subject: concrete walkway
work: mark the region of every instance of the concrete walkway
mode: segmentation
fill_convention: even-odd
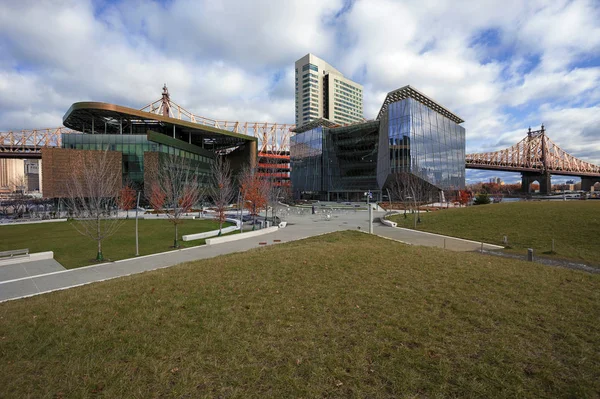
[[[14,274],[11,279],[0,280],[0,302],[68,288],[171,266],[185,262],[215,257],[221,255],[244,251],[266,245],[297,240],[308,237],[343,230],[354,230],[369,231],[367,211],[333,214],[328,220],[321,215],[289,216],[287,227],[266,235],[220,244],[185,249],[68,270],[59,270],[42,274]],[[374,234],[411,244],[433,246],[459,251],[474,251],[481,248],[481,244],[464,240],[404,229],[386,227],[375,221]],[[492,250],[500,247],[484,244],[484,249]],[[383,212],[374,212],[374,219],[383,216]]]
[[[20,263],[4,264],[0,260],[0,282],[50,273],[67,270],[59,263],[53,259],[43,259],[45,260],[29,261],[24,261]]]

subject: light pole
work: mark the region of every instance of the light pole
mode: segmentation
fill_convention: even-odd
[[[370,204],[370,200],[372,199],[372,193],[369,189],[369,191],[364,193],[367,198],[367,202],[369,219],[369,233],[372,234],[373,234],[372,214],[372,208]]]
[[[138,213],[140,197],[140,192],[138,191],[136,207],[136,214],[135,218],[136,220],[136,256],[139,256],[139,248],[138,229]]]

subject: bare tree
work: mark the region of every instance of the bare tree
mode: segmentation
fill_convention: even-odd
[[[276,221],[275,216],[278,212],[280,196],[281,196],[282,189],[281,185],[277,184],[274,178],[269,179],[268,188],[268,203],[270,206],[272,211],[271,216],[272,214],[272,222],[275,224]]]
[[[219,237],[222,233],[222,226],[226,218],[226,210],[233,199],[235,194],[231,174],[231,170],[229,162],[218,156],[212,166],[212,186],[210,190],[210,194],[215,205],[219,223]]]
[[[128,178],[124,183],[122,187],[119,192],[118,204],[119,208],[120,208],[126,211],[126,219],[130,218],[129,217],[129,210],[134,208],[136,201],[137,191],[133,188],[133,184]]]
[[[8,215],[9,211],[12,207],[12,201],[10,200],[0,200],[0,212],[2,215],[3,216]]]
[[[13,209],[13,213],[16,217],[21,218],[27,213],[28,209],[27,203],[29,198],[26,194],[27,186],[27,181],[26,177],[22,175],[12,180],[9,185],[15,189],[11,195]]]
[[[241,230],[243,230],[243,212],[246,205],[246,192],[252,178],[252,174],[253,172],[251,166],[246,163],[236,177],[238,189],[238,205],[240,213],[239,218],[241,226]]]
[[[102,241],[116,232],[123,222],[118,219],[116,209],[118,192],[121,182],[120,158],[117,160],[119,167],[115,167],[109,156],[109,151],[86,151],[76,154],[71,165],[71,175],[67,184],[67,205],[76,222],[72,224],[79,233],[97,242],[97,253],[96,260],[101,262],[104,258],[102,251]]]
[[[412,173],[397,173],[394,176],[389,189],[393,196],[403,202],[404,212],[404,217],[407,217],[406,211],[410,207],[415,216],[414,220],[416,229],[416,224],[421,222],[420,213],[420,206],[431,201],[434,195],[438,195],[436,187]]]
[[[199,177],[198,171],[184,158],[173,155],[160,154],[158,166],[151,185],[155,194],[159,191],[164,199],[164,203],[167,208],[165,212],[169,220],[174,226],[174,248],[179,248],[178,235],[178,225],[183,223],[183,216],[198,202],[202,195],[202,187]]]
[[[247,207],[253,216],[253,230],[255,229],[256,219],[260,210],[264,208],[266,210],[268,206],[268,193],[269,187],[267,182],[259,176],[255,169],[248,167],[248,171],[243,171],[240,181],[240,188],[244,202],[244,206]]]
[[[404,210],[404,217],[407,218],[407,210],[411,202],[410,201],[412,198],[410,186],[409,182],[407,176],[406,178],[407,173],[395,173],[392,180],[389,188],[390,196],[399,201],[402,202]]]

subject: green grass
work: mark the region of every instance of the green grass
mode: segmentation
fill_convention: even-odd
[[[600,265],[600,201],[526,202],[505,203],[474,206],[466,208],[449,209],[421,214],[422,223],[416,225],[419,230],[502,245],[503,236],[508,236],[509,251],[526,255],[527,248],[533,248],[536,255],[550,256],[584,262],[593,265]],[[414,228],[413,214],[406,218],[402,215],[395,215],[389,219],[399,223],[399,227]],[[555,242],[555,254],[550,254],[553,238]]]
[[[72,224],[77,222],[70,221],[64,222],[4,226],[0,226],[0,251],[27,248],[32,252],[54,251],[54,258],[66,268],[75,268],[95,263],[97,247],[96,242],[78,233]],[[174,235],[174,226],[167,220],[149,220],[139,219],[139,255],[145,255],[172,250]],[[114,261],[135,256],[135,219],[124,220],[124,223],[114,235],[103,241],[103,254],[106,260]],[[179,236],[218,229],[218,222],[211,220],[185,220],[183,224],[179,224]],[[180,241],[181,248],[205,244],[204,240]]]
[[[172,267],[138,275],[0,304],[0,397],[37,398],[74,397],[195,397],[262,398],[313,397],[424,398],[447,397],[475,398],[508,397],[533,398],[598,397],[600,388],[600,276],[497,257],[410,246],[356,232],[343,232]]]

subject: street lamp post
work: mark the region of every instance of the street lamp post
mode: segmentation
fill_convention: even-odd
[[[136,256],[139,256],[139,248],[138,229],[138,213],[140,197],[140,192],[138,191],[136,207]]]
[[[369,219],[369,233],[372,234],[373,234],[372,214],[372,208],[370,204],[370,200],[372,199],[372,193],[369,189],[369,191],[364,193],[367,198],[367,202]]]

